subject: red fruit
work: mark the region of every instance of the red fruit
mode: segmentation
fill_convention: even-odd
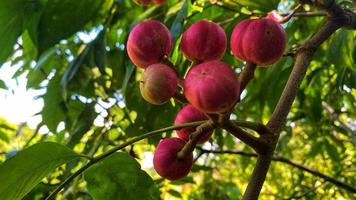
[[[158,174],[162,177],[172,181],[177,180],[184,177],[188,174],[192,167],[193,163],[193,152],[186,158],[182,160],[178,159],[177,156],[178,152],[183,148],[186,142],[179,138],[168,138],[166,139],[162,139],[159,143],[154,154],[153,162],[154,168]]]
[[[227,41],[225,32],[218,24],[205,20],[199,20],[190,26],[184,33],[181,40],[180,47],[184,54],[187,59],[194,61],[205,61],[219,59],[224,55],[226,48]]]
[[[278,23],[271,19],[246,19],[237,24],[232,32],[231,39],[230,43],[233,54],[238,58],[245,61],[249,61],[261,66],[265,66],[270,65],[276,62],[283,54],[286,44],[286,34],[283,28]]]
[[[127,49],[128,55],[132,62],[138,67],[145,68],[154,63],[159,63],[162,58],[170,54],[172,50],[172,38],[170,33],[166,26],[160,22],[155,20],[147,20],[136,25],[132,30],[129,35],[127,43]]]
[[[165,0],[154,0],[152,1],[156,4],[161,4],[165,3]]]
[[[177,87],[178,82],[178,78],[176,72],[170,67],[164,64],[153,64],[146,68],[141,77],[140,86],[141,95],[142,95],[144,99],[150,103],[157,105],[161,105],[167,101],[175,94]]]
[[[208,117],[203,113],[198,110],[191,105],[187,105],[181,109],[178,113],[175,120],[175,125],[178,125],[191,122],[206,120],[208,120]],[[190,139],[191,134],[196,130],[196,127],[192,127],[188,128],[184,128],[176,131],[179,137],[180,138],[186,141]],[[197,142],[200,144],[202,144],[208,141],[211,136],[213,132],[214,131],[211,131],[204,133],[203,137]]]
[[[215,61],[210,61],[202,63],[191,68],[186,77],[183,84],[184,90],[184,94],[188,101],[196,108],[202,112],[207,113],[222,113],[227,111],[232,108],[239,97],[239,92],[240,86],[236,75],[233,69],[229,65],[217,60]]]
[[[151,0],[134,0],[135,3],[139,5],[147,5],[151,3]]]

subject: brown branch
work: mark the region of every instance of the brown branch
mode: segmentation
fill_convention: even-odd
[[[225,121],[224,123],[223,121],[222,128],[223,128],[237,138],[252,148],[258,153],[262,154],[266,154],[269,148],[268,149],[268,144],[263,140],[254,136],[237,126],[231,121]]]
[[[283,24],[289,21],[296,13],[302,6],[302,4],[298,4],[293,10],[292,12],[282,18],[283,19],[277,20],[278,23]]]
[[[182,149],[182,150],[178,152],[177,157],[179,159],[184,159],[193,151],[196,146],[196,145],[200,138],[204,136],[204,134],[206,134],[215,128],[215,123],[209,120],[209,121],[206,122],[202,124],[197,127],[195,132],[192,133],[190,138],[189,140]]]
[[[320,30],[316,34],[306,41],[302,47],[296,52],[295,63],[292,71],[286,85],[274,111],[267,125],[274,134],[272,139],[271,150],[269,154],[259,156],[254,170],[252,174],[251,179],[246,189],[243,199],[246,200],[257,200],[261,190],[269,168],[274,150],[278,141],[280,131],[290,110],[299,88],[299,86],[304,77],[308,67],[317,48],[333,34],[337,30],[342,27],[351,28],[356,28],[356,14],[352,12],[343,9],[332,0],[300,0],[301,3],[310,3],[324,9],[328,12],[328,20]]]
[[[242,92],[246,87],[250,80],[252,80],[254,76],[254,72],[256,68],[256,64],[250,62],[246,62],[245,68],[242,71],[239,76],[240,88],[240,96]]]
[[[353,187],[334,178],[317,171],[311,169],[286,158],[281,156],[272,156],[271,159],[273,161],[280,162],[296,168],[303,171],[311,174],[335,185],[349,191],[354,193],[356,192],[356,188]],[[258,157],[258,154],[244,151],[240,151],[222,150],[209,150],[198,147],[196,148],[201,151],[201,153],[225,154],[242,155],[242,156],[251,157]]]
[[[296,13],[295,13],[293,17],[314,17],[327,16],[327,13],[325,12],[298,12]],[[282,16],[286,16],[289,14],[282,14]]]
[[[248,121],[232,120],[231,122],[238,126],[245,128],[247,128],[255,131],[260,135],[271,134],[271,132],[268,127],[260,123],[252,122]]]

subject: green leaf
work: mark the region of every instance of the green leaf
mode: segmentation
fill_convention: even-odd
[[[190,2],[189,0],[185,0],[183,4],[181,9],[180,10],[177,14],[177,16],[174,21],[170,29],[171,34],[172,32],[173,41],[176,41],[181,34],[183,30],[183,23],[186,18],[187,17],[190,4]]]
[[[38,48],[41,53],[45,50],[59,42],[59,41],[68,37],[72,35],[78,31],[84,29],[84,25],[93,20],[99,15],[102,7],[105,4],[106,0],[87,0],[83,1],[63,0],[49,0],[39,22],[37,39],[38,41]]]
[[[97,37],[94,44],[94,60],[96,65],[99,69],[101,73],[102,74],[106,74],[105,69],[107,61],[106,60],[106,40],[105,31],[102,31]]]
[[[326,56],[330,62],[334,63],[337,67],[342,67],[346,66],[353,70],[355,70],[356,63],[354,61],[354,57],[353,52],[354,44],[356,44],[355,39],[356,38],[355,34],[351,31],[343,30],[339,30],[333,37],[329,47],[328,46],[327,56]]]
[[[29,192],[48,174],[61,165],[80,156],[68,148],[57,143],[47,142],[39,143],[28,148],[18,153],[0,165],[0,178],[1,182],[0,187],[0,199],[5,200],[20,200]]]
[[[74,129],[71,134],[71,137],[67,146],[71,148],[73,148],[80,140],[89,129],[90,131],[90,129],[93,124],[93,122],[97,115],[94,109],[94,105],[96,105],[92,103],[86,105],[83,110],[74,124]]]
[[[2,80],[0,80],[0,89],[7,89],[7,87],[4,81]]]
[[[181,199],[182,197],[182,196],[178,191],[171,189],[167,191],[167,192],[173,196]]]
[[[27,76],[27,88],[37,87],[40,83],[46,79],[48,74],[50,73],[52,69],[57,69],[60,65],[60,57],[58,57],[56,53],[56,49],[52,49],[42,54],[42,55],[40,59],[38,61],[34,69],[30,70],[28,75]]]
[[[24,0],[1,0],[0,3],[0,44],[1,48],[0,55],[0,67],[12,53],[14,44],[15,44],[22,31],[23,22],[24,16]]]
[[[67,93],[67,88],[68,84],[72,81],[79,71],[80,72],[83,74],[86,74],[82,72],[83,70],[80,71],[87,57],[90,53],[92,49],[92,47],[93,46],[89,45],[84,48],[84,49],[69,65],[65,71],[61,79],[61,87],[63,90],[63,95],[64,99],[66,99]]]
[[[140,164],[132,157],[125,153],[115,153],[115,154],[99,162],[88,169],[84,174],[88,190],[92,197],[96,200],[119,199],[131,200],[144,199],[160,199],[157,195],[157,190],[152,179],[147,173],[140,169]]]
[[[106,54],[107,58],[108,67],[111,68],[112,72],[112,83],[111,88],[114,89],[120,89],[123,84],[123,82],[125,78],[125,74],[126,66],[124,65],[125,53],[124,51],[117,49],[113,49],[115,50],[110,51]],[[130,68],[133,72],[134,67]]]
[[[9,143],[10,141],[10,140],[6,133],[5,133],[1,131],[0,132],[0,140],[5,141],[3,142]]]
[[[331,160],[335,161],[339,161],[340,159],[339,154],[336,147],[328,142],[325,142],[325,146],[324,146],[326,149],[327,153],[331,159]]]
[[[51,132],[56,133],[56,130],[59,123],[65,119],[64,104],[62,96],[62,91],[60,85],[60,77],[61,76],[57,75],[51,79],[47,87],[47,91],[44,95],[43,98],[44,102],[44,106],[42,112],[43,123],[46,125]]]
[[[279,3],[279,0],[265,1],[267,0],[253,0],[255,1],[249,0],[240,0],[236,2],[243,6],[245,6],[251,9],[257,9],[263,11],[271,11],[276,9]]]

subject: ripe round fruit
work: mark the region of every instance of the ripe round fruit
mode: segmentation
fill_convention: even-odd
[[[227,41],[226,35],[223,29],[216,23],[205,20],[199,20],[191,25],[184,33],[181,40],[180,47],[184,54],[187,59],[194,61],[205,61],[219,59],[224,55],[226,49]]]
[[[138,67],[145,68],[152,64],[157,63],[165,56],[167,56],[171,53],[173,44],[171,35],[168,29],[165,25],[158,21],[154,20],[147,20],[136,25],[132,30],[129,35],[127,43],[127,49],[128,55],[132,62]]]
[[[157,105],[161,105],[167,101],[175,94],[177,87],[178,82],[178,78],[176,72],[170,67],[164,64],[153,64],[146,68],[141,77],[140,86],[140,92],[144,99],[150,103]]]
[[[239,94],[240,86],[236,75],[233,69],[229,65],[224,63],[220,61],[214,60],[216,61],[210,61],[199,64],[191,68],[186,77],[183,84],[184,90],[184,94],[188,101],[196,108],[202,112],[207,113],[222,113],[227,111],[231,109],[239,98]]]
[[[175,125],[178,125],[191,122],[199,121],[208,120],[208,117],[203,113],[198,110],[191,105],[187,105],[181,109],[178,113],[175,120]],[[179,137],[180,138],[186,141],[190,139],[192,133],[196,131],[196,127],[191,127],[189,128],[184,128],[176,131]],[[204,134],[198,141],[199,144],[202,144],[208,141],[211,136],[213,132],[214,131],[210,131],[205,133]]]
[[[237,24],[234,29],[232,33],[230,43],[232,51],[235,57],[245,61],[249,61],[261,66],[265,66],[270,65],[276,62],[283,54],[286,44],[286,34],[283,28],[278,23],[271,19],[246,19]]]
[[[192,167],[193,163],[193,152],[186,158],[182,160],[178,159],[177,156],[178,152],[183,148],[186,142],[179,138],[168,138],[166,139],[162,139],[159,143],[154,154],[153,162],[155,171],[162,177],[172,181],[177,180],[184,177],[188,174]]]

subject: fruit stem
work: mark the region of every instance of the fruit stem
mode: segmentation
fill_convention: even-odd
[[[257,65],[251,62],[246,62],[246,64],[244,68],[240,74],[239,76],[240,88],[240,96],[242,92],[246,87],[250,80],[252,80],[254,77],[254,73]],[[240,100],[241,99],[237,100],[240,101]]]
[[[210,120],[200,125],[196,128],[196,131],[191,134],[191,138],[189,140],[184,146],[177,154],[177,158],[180,160],[183,160],[193,152],[197,143],[201,137],[203,137],[205,133],[207,133],[214,129],[215,129],[216,125],[213,121]]]
[[[294,15],[302,6],[302,4],[298,4],[293,10],[291,13],[281,19],[277,20],[276,21],[281,24],[283,24],[289,21]]]

